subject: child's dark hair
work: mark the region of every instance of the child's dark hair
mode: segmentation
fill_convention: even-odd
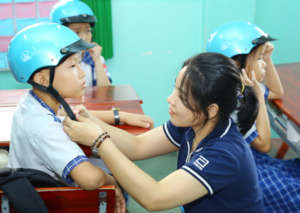
[[[218,116],[219,120],[225,120],[229,118],[232,112],[236,110],[244,110],[244,104],[248,104],[248,87],[244,94],[244,97],[240,101],[240,105],[237,109],[238,102],[238,98],[240,95],[243,87],[241,81],[240,72],[233,60],[223,55],[216,53],[203,53],[193,57],[185,62],[184,65],[186,69],[179,88],[180,94],[180,98],[185,106],[197,115],[202,111],[208,121],[208,106],[214,103],[218,105],[219,110]],[[253,124],[254,120],[251,119],[257,116],[257,104],[245,107],[248,109],[247,114],[242,113],[242,115],[238,115],[238,125],[243,135]],[[252,98],[257,100],[255,94]]]
[[[246,67],[247,57],[249,55],[257,49],[262,45],[265,43],[263,43],[258,45],[257,45],[251,49],[251,51],[247,54],[240,54],[232,56],[232,58],[237,64],[240,69],[242,69]]]

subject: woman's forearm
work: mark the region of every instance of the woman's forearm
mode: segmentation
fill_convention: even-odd
[[[105,162],[108,167],[114,175],[114,176],[126,191],[139,203],[145,208],[149,210],[155,208],[155,199],[160,196],[157,194],[160,193],[159,187],[159,183],[139,168],[132,162],[125,157],[116,147],[111,140],[107,140],[99,147],[98,153]]]
[[[101,120],[95,120],[95,121],[101,128],[104,132],[108,132],[108,133],[111,137],[111,139],[118,148],[122,152],[129,158],[133,160],[137,159],[135,153],[139,153],[138,148],[138,141],[137,137],[119,128],[117,128],[108,124]]]

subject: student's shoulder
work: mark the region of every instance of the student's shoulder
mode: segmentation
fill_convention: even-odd
[[[20,104],[15,114],[14,121],[16,125],[21,126],[23,130],[32,134],[37,135],[42,135],[46,132],[50,132],[53,134],[63,131],[62,127],[62,123],[61,119],[46,110],[37,107],[33,105],[28,105],[24,104],[24,105]]]
[[[214,151],[220,153],[218,154],[229,156],[233,158],[235,158],[245,153],[245,151],[249,145],[246,143],[241,134],[237,131],[234,130],[229,132],[223,137],[220,137],[212,139],[213,140],[210,144],[208,148],[214,150]]]

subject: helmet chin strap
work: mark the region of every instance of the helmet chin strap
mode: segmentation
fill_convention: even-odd
[[[72,120],[76,120],[76,117],[71,109],[69,105],[61,96],[57,90],[53,87],[53,83],[55,72],[55,68],[56,67],[52,66],[50,68],[50,74],[49,72],[50,78],[49,85],[50,86],[46,87],[35,82],[31,80],[30,79],[28,83],[29,83],[36,88],[42,91],[51,95],[62,105],[65,110],[67,114]]]

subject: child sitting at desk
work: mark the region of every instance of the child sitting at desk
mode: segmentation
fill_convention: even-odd
[[[271,133],[268,115],[266,108],[266,101],[272,99],[280,98],[283,94],[283,89],[276,69],[271,58],[274,46],[269,42],[275,40],[255,25],[247,22],[232,22],[223,25],[218,28],[212,33],[207,45],[207,51],[212,52],[217,52],[233,58],[239,66],[246,84],[252,85],[256,93],[259,100],[259,110],[255,125],[243,136],[247,142],[251,144],[252,150],[256,161],[257,171],[259,177],[260,185],[263,191],[266,211],[271,213],[294,212],[300,212],[300,163],[298,159],[288,160],[282,160],[271,157],[265,153],[269,152],[271,148]]]
[[[116,192],[116,208],[121,212],[125,212],[125,202],[119,187],[114,177],[106,173],[101,169],[92,164],[78,145],[71,140],[63,131],[61,120],[56,114],[61,104],[70,118],[75,119],[74,114],[63,98],[78,98],[84,94],[85,86],[85,76],[79,65],[79,52],[94,46],[82,40],[72,31],[67,27],[54,23],[43,23],[30,26],[17,33],[11,41],[9,45],[8,54],[8,58],[10,69],[17,81],[30,84],[34,87],[21,100],[13,117],[11,138],[8,165],[11,168],[34,168],[45,172],[54,178],[62,181],[70,185],[78,185],[82,188],[88,190],[95,189],[104,185],[115,185],[117,189]]]
[[[92,28],[95,24],[97,20],[93,12],[89,6],[85,3],[78,0],[66,0],[64,1],[60,1],[54,5],[50,13],[50,20],[53,22],[64,25],[68,27],[74,31],[79,37],[87,42],[92,43]],[[112,80],[109,73],[108,73],[104,58],[101,56],[102,48],[101,46],[94,42],[93,43],[95,46],[87,51],[82,51],[82,62],[80,63],[81,67],[86,73],[86,86],[106,86],[110,85]]]

